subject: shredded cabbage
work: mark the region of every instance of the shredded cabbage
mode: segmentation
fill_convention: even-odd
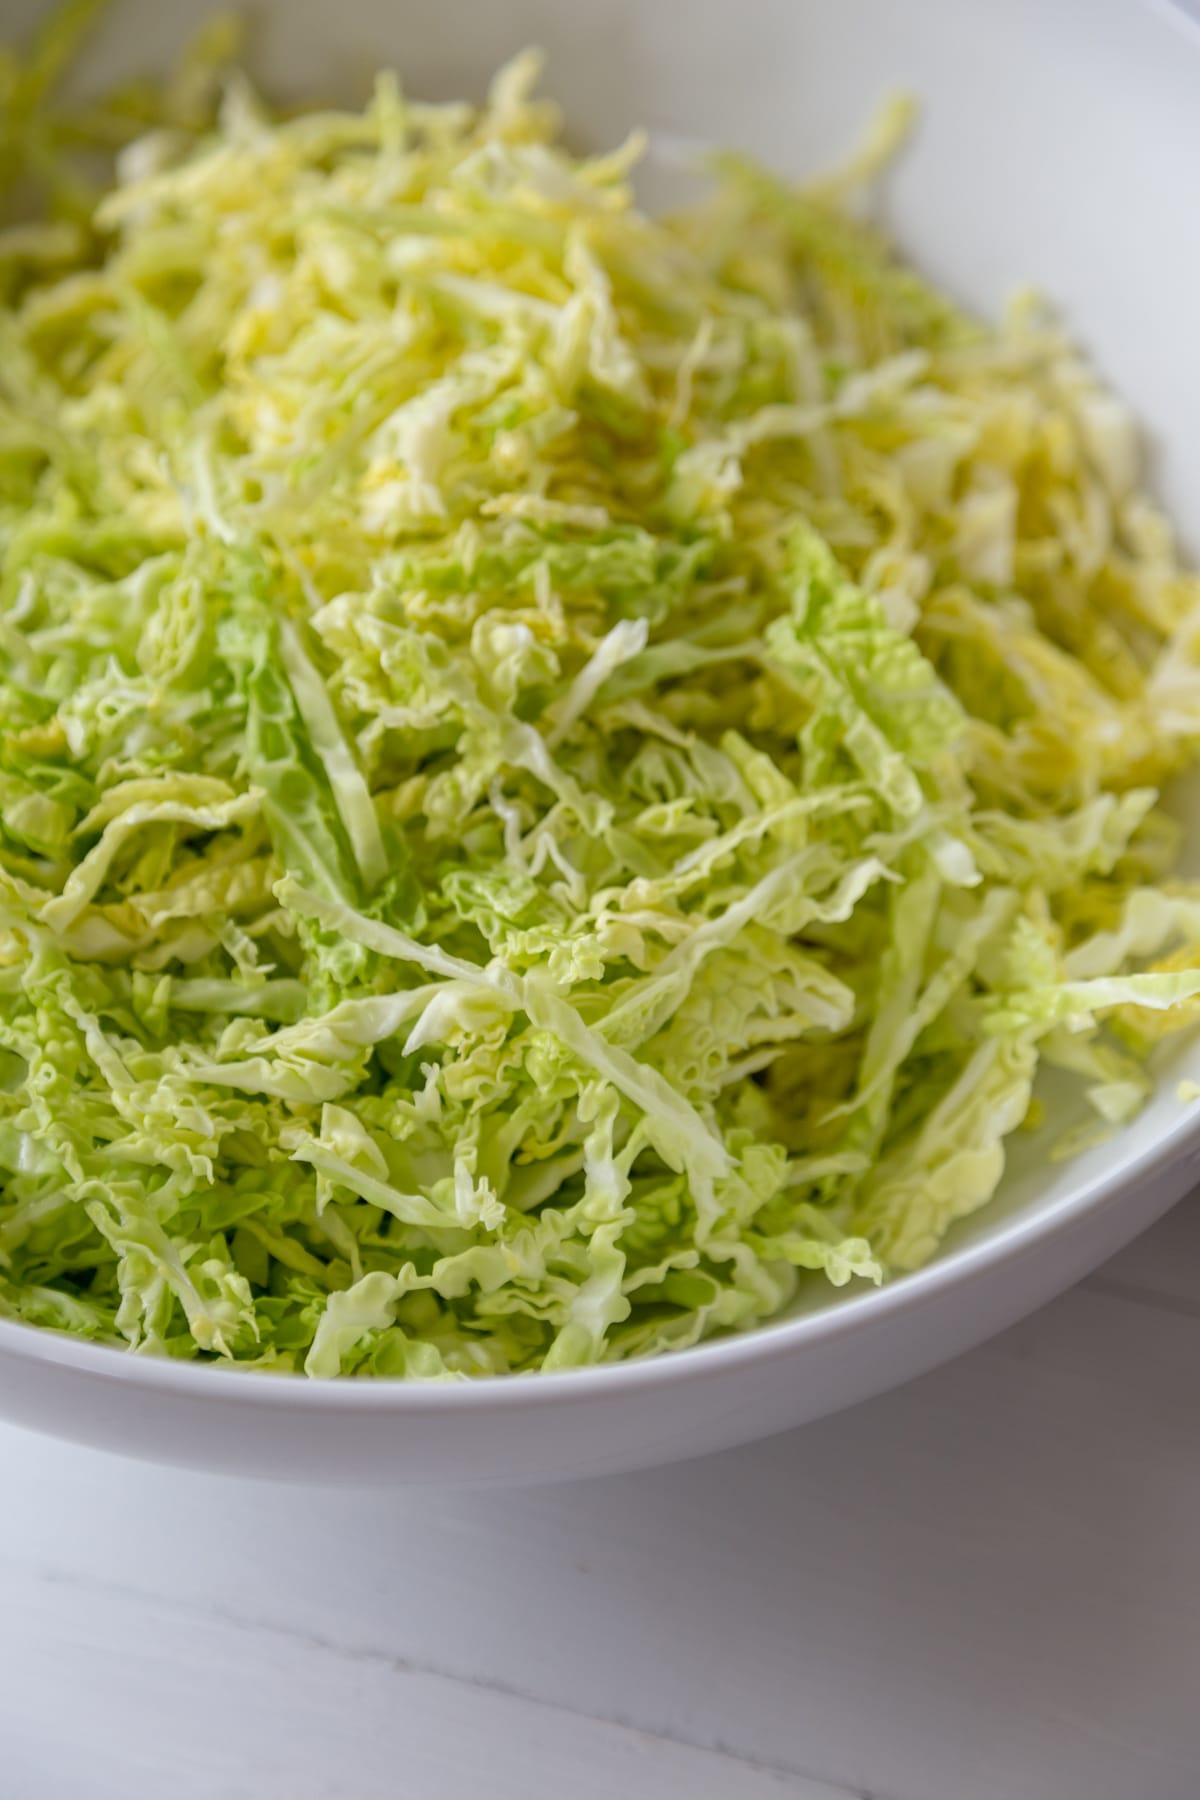
[[[95,8],[75,5],[25,60],[0,61],[0,179],[11,195],[0,260],[0,1307],[7,1316],[147,1352],[285,1369],[430,1378],[559,1368],[658,1352],[779,1315],[804,1281],[877,1281],[928,1259],[953,1223],[990,1200],[1044,1063],[1074,1074],[1107,1129],[1143,1104],[1150,1046],[1200,1011],[1200,894],[1170,878],[1177,844],[1157,796],[1200,737],[1200,586],[1138,482],[1135,428],[1038,303],[1020,301],[996,330],[974,322],[895,259],[861,202],[909,116],[895,106],[855,161],[807,190],[725,157],[708,200],[684,218],[644,218],[630,192],[638,141],[598,158],[570,154],[527,54],[500,72],[483,107],[417,104],[385,73],[365,111],[274,114],[228,65],[233,36],[218,24],[170,81],[69,111],[54,96],[71,38]],[[118,150],[112,183],[96,198],[77,148]]]

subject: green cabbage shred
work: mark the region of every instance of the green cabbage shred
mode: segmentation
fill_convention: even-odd
[[[1178,843],[1157,796],[1200,737],[1200,588],[1140,485],[1135,429],[1037,301],[1020,299],[996,329],[976,323],[897,260],[863,203],[908,119],[898,104],[848,168],[803,190],[728,156],[695,211],[651,220],[631,195],[639,141],[595,158],[569,153],[528,54],[499,73],[483,106],[417,104],[385,73],[364,112],[271,111],[233,65],[237,34],[219,20],[169,80],[68,107],[57,82],[95,6],[72,5],[27,56],[0,64],[0,809],[0,1312],[141,1352],[327,1375],[454,1377],[571,1367],[656,1353],[781,1315],[805,1283],[875,1282],[918,1265],[998,1187],[1010,1134],[1038,1122],[1038,1069],[1067,1070],[1105,1131],[1132,1117],[1151,1091],[1148,1052],[1200,1008],[1200,893],[1172,877]],[[102,191],[92,189],[97,152],[116,157]]]

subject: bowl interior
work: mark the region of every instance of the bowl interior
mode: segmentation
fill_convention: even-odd
[[[903,84],[923,103],[920,139],[888,184],[889,218],[906,250],[937,279],[979,311],[994,313],[1012,288],[1031,282],[1061,307],[1076,335],[1146,425],[1155,486],[1192,545],[1200,545],[1195,495],[1200,492],[1200,357],[1196,352],[1194,296],[1200,289],[1200,236],[1192,224],[1192,197],[1200,186],[1200,46],[1138,0],[887,0],[740,0],[589,0],[587,7],[550,0],[408,0],[401,9],[390,0],[282,0],[252,11],[252,64],[273,92],[361,95],[379,65],[397,67],[409,91],[445,97],[479,92],[501,60],[531,42],[549,54],[548,87],[563,103],[575,137],[594,143],[618,140],[634,124],[647,123],[669,141],[738,144],[797,175],[835,157],[856,137],[882,95]],[[1175,1092],[1180,1077],[1200,1078],[1199,1043],[1165,1061],[1157,1097],[1131,1127],[1069,1162],[1048,1163],[1046,1145],[1071,1122],[1068,1105],[1049,1094],[1049,1131],[1020,1143],[998,1200],[954,1233],[946,1251],[985,1240],[1015,1220],[1057,1213],[1100,1177],[1121,1177],[1153,1144],[1188,1128],[1188,1109]],[[164,65],[212,8],[201,0],[118,0],[92,39],[82,78],[87,86]],[[20,34],[51,9],[41,0],[6,0],[4,35]],[[1200,826],[1200,785],[1180,795],[1180,816]],[[1192,862],[1200,868],[1200,828],[1189,831]]]

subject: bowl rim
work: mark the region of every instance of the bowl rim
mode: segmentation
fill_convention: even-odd
[[[27,1361],[108,1386],[147,1388],[193,1401],[225,1400],[242,1407],[264,1405],[321,1414],[344,1412],[402,1416],[408,1413],[456,1415],[616,1397],[635,1389],[647,1393],[796,1356],[806,1348],[835,1345],[853,1332],[880,1326],[958,1288],[964,1289],[1069,1231],[1086,1217],[1117,1204],[1130,1187],[1158,1176],[1200,1152],[1200,1116],[1181,1099],[1179,1118],[1127,1161],[1092,1176],[1048,1206],[1037,1203],[975,1242],[944,1253],[922,1268],[795,1317],[766,1322],[742,1332],[652,1357],[559,1370],[475,1376],[460,1382],[391,1377],[313,1379],[298,1371],[257,1370],[229,1362],[186,1361],[143,1354],[20,1321],[0,1318],[0,1360]]]

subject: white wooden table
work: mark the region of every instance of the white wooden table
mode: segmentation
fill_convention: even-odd
[[[287,1489],[137,1466],[5,1429],[0,1436],[0,1797],[10,1800],[580,1800],[846,1800],[1200,1800],[1200,1203],[1192,1202],[1089,1282],[991,1345],[889,1397],[795,1435],[703,1463],[574,1487],[484,1494]]]

